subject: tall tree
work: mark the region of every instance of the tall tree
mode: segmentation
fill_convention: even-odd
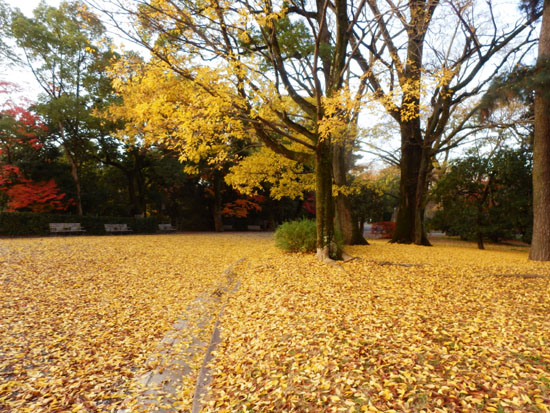
[[[216,107],[231,105],[224,119],[227,124],[242,123],[243,127],[254,132],[255,139],[275,152],[295,161],[310,165],[315,172],[316,191],[317,255],[321,260],[335,254],[334,247],[333,156],[334,148],[347,136],[342,134],[351,118],[350,113],[357,109],[365,82],[345,82],[351,63],[349,29],[357,23],[365,3],[354,4],[343,0],[321,0],[306,3],[297,1],[275,2],[264,0],[254,2],[242,1],[230,2],[218,0],[200,2],[185,0],[139,0],[134,9],[124,9],[135,17],[136,32],[132,34],[174,73],[192,84],[196,92],[210,96]],[[111,14],[113,23],[120,25],[118,15]],[[124,4],[115,1],[120,11]],[[207,67],[204,62],[216,62]]]
[[[535,127],[533,147],[533,235],[528,259],[540,261],[550,261],[550,96],[548,92],[549,81],[546,76],[541,76],[535,91]],[[550,59],[550,0],[523,0],[522,4],[530,14],[536,16],[542,10],[542,21],[539,42],[537,65],[537,71],[540,73],[548,70],[548,63]]]
[[[427,189],[435,154],[455,145],[465,136],[464,127],[477,111],[477,105],[465,106],[471,98],[483,91],[488,82],[506,66],[519,61],[533,41],[529,24],[533,18],[519,19],[511,24],[505,24],[493,8],[493,1],[475,1],[465,2],[430,0],[413,0],[397,3],[387,0],[366,0],[375,22],[367,28],[353,27],[352,43],[356,46],[355,57],[376,97],[399,126],[401,145],[400,166],[401,170],[400,201],[393,242],[429,245],[423,223]]]
[[[23,54],[16,56],[17,63],[25,65],[31,69],[43,92],[37,110],[46,118],[51,136],[55,137],[62,147],[71,167],[76,194],[77,209],[79,214],[83,214],[82,201],[82,191],[80,182],[79,171],[84,156],[90,145],[90,132],[91,110],[95,102],[99,99],[97,83],[98,59],[106,62],[106,58],[110,53],[109,46],[104,40],[105,30],[99,19],[82,4],[77,2],[62,2],[58,8],[51,7],[42,2],[34,11],[34,17],[28,18],[17,10],[12,13],[11,34]]]

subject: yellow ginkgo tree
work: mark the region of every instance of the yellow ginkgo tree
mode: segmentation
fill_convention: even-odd
[[[241,122],[230,117],[232,113],[230,103],[225,104],[216,97],[198,92],[195,84],[174,73],[161,61],[154,59],[147,62],[132,53],[116,61],[111,67],[112,84],[120,99],[109,106],[106,116],[112,120],[119,121],[122,126],[117,132],[118,137],[132,145],[139,142],[146,146],[159,146],[178,154],[186,173],[200,174],[203,179],[208,182],[212,189],[214,226],[216,231],[223,231],[221,195],[225,171],[250,145],[249,134]],[[223,82],[218,82],[217,89],[220,97],[223,93]]]
[[[155,91],[157,108],[151,112],[149,106],[143,106],[143,125],[148,133],[190,157],[228,145],[226,139],[238,139],[245,136],[288,159],[310,167],[314,171],[315,181],[317,236],[317,256],[323,260],[339,255],[334,242],[333,161],[340,148],[348,148],[356,135],[354,121],[365,89],[366,79],[350,77],[352,58],[349,29],[360,19],[365,3],[354,4],[343,0],[309,2],[237,1],[137,0],[129,7],[118,4],[118,12],[122,8],[133,18],[134,30],[126,32],[150,51],[153,59],[148,71],[152,71],[150,81],[160,88]],[[171,97],[175,94],[185,107],[170,104]],[[120,15],[104,10],[118,26]],[[120,77],[124,79],[133,75],[120,66]],[[157,122],[161,122],[165,129],[159,135]],[[171,88],[165,79],[172,79],[175,83]]]

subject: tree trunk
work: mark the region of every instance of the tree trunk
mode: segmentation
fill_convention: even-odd
[[[215,232],[223,232],[223,224],[221,212],[222,208],[222,199],[221,195],[222,179],[221,174],[217,171],[213,171],[213,185],[214,197],[213,212],[214,226]]]
[[[414,242],[419,245],[430,245],[425,233],[423,225],[425,188],[427,187],[427,176],[429,163],[423,150],[422,146],[421,131],[414,124],[406,123],[401,126],[402,143],[400,168],[401,172],[400,187],[400,198],[396,226],[391,242],[409,244]]]
[[[483,235],[482,232],[478,231],[477,236],[477,243],[478,249],[482,250],[486,249],[484,247]]]
[[[351,203],[348,195],[339,192],[336,199],[336,211],[338,226],[342,233],[344,244],[349,245],[368,245],[368,243],[362,234],[359,227],[359,223],[357,218],[351,207]],[[347,174],[349,165],[349,152],[344,145],[336,145],[333,150],[333,164],[334,182],[338,187],[348,186]]]
[[[433,10],[437,2],[427,5],[424,0],[410,0],[409,5],[410,15],[410,26],[408,32],[407,59],[402,79],[406,79],[405,85],[401,80],[401,86],[411,88],[402,95],[401,113],[399,121],[401,138],[401,161],[400,200],[395,231],[391,242],[424,245],[430,245],[425,233],[423,223],[425,194],[427,187],[427,177],[430,163],[429,148],[425,148],[425,141],[422,135],[420,102],[423,61],[422,63],[424,40]]]
[[[333,258],[340,258],[334,242],[334,206],[332,192],[332,166],[330,148],[330,143],[323,141],[318,144],[315,159],[316,185],[316,218],[317,238],[316,242],[317,252],[316,257],[323,261]]]
[[[414,244],[429,246],[431,245],[427,237],[424,227],[424,219],[426,199],[426,195],[428,188],[428,176],[431,168],[430,163],[431,158],[429,151],[424,146],[422,152],[417,183],[415,210]]]
[[[82,202],[81,193],[81,188],[76,160],[75,161],[74,157],[65,143],[63,146],[68,159],[71,165],[71,173],[75,187],[76,191],[77,203],[77,211],[78,215],[82,216],[83,214]]]
[[[533,236],[529,256],[529,260],[544,261],[550,261],[550,98],[548,90],[543,86],[539,86],[535,93],[535,127],[533,149]],[[545,0],[539,45],[538,63],[542,67],[538,70],[543,70],[546,63],[550,58],[550,2]]]
[[[133,171],[125,171],[127,176],[128,184],[128,193],[130,205],[130,212],[132,216],[134,216],[143,213],[140,210],[140,205],[137,194],[136,189],[137,182],[134,175]]]
[[[138,207],[140,211],[140,215],[143,217],[147,216],[146,206],[145,189],[145,178],[141,172],[141,168],[138,168],[135,173],[136,177],[137,188],[138,200]]]
[[[487,198],[489,191],[488,192],[489,184],[488,184],[484,192],[484,195],[479,204],[478,204],[476,220],[477,232],[476,236],[478,249],[484,250],[484,244],[482,228],[483,224],[483,204]]]

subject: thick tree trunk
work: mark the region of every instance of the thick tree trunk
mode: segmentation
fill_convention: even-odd
[[[336,199],[336,212],[338,225],[343,237],[344,244],[349,245],[368,245],[368,243],[362,234],[359,227],[359,223],[357,218],[351,207],[351,203],[348,195],[339,192]],[[334,183],[340,187],[348,186],[347,174],[349,166],[349,153],[343,145],[334,146],[333,162]]]
[[[64,146],[65,152],[69,161],[71,165],[71,173],[75,187],[76,193],[77,211],[78,215],[82,216],[83,212],[81,192],[81,188],[78,171],[77,163],[69,149],[65,144]]]
[[[423,150],[422,145],[421,132],[412,124],[403,124],[401,128],[402,140],[405,142],[402,144],[400,168],[401,172],[400,187],[400,199],[395,230],[391,242],[409,244],[414,242],[419,245],[430,245],[425,233],[423,225],[425,188],[427,187],[428,162],[426,158],[426,154]]]
[[[482,206],[486,199],[488,195],[488,189],[489,185],[487,185],[486,189],[484,192],[484,196],[480,203],[478,207],[476,220],[477,230],[476,239],[477,237],[477,243],[478,249],[485,250],[484,246],[483,233],[481,229],[483,225],[483,208]]]
[[[316,183],[316,217],[317,239],[316,243],[317,251],[317,258],[324,261],[333,258],[338,258],[339,252],[336,250],[334,240],[334,205],[332,193],[332,166],[330,148],[330,144],[325,141],[319,143],[316,152],[315,161]]]
[[[222,209],[222,198],[221,194],[222,184],[222,179],[221,174],[214,170],[213,175],[213,187],[214,195],[213,212],[214,228],[216,232],[223,232],[223,224],[221,211]]]
[[[548,90],[544,87],[539,87],[535,94],[535,128],[533,148],[533,236],[529,256],[529,260],[550,261],[550,99]],[[541,68],[550,60],[550,2],[545,0],[539,45],[538,61]]]
[[[139,168],[135,171],[136,177],[137,188],[138,200],[138,207],[140,211],[140,216],[146,217],[147,215],[146,205],[145,190],[145,180],[143,174],[140,172],[141,168]]]
[[[134,174],[130,171],[126,171],[127,178],[128,182],[128,194],[130,205],[130,212],[132,216],[139,215],[142,213],[138,199],[136,188],[137,183]]]
[[[400,118],[401,150],[401,167],[400,200],[395,231],[391,241],[399,243],[414,243],[420,245],[430,245],[425,233],[423,224],[424,218],[424,206],[430,160],[429,153],[422,135],[421,122],[420,100],[423,62],[422,61],[424,41],[427,27],[437,1],[429,7],[424,0],[411,0],[408,5],[411,13],[410,26],[408,32],[407,59],[403,76],[410,91],[403,93]]]

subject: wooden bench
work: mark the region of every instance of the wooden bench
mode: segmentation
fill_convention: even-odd
[[[78,233],[83,234],[81,233],[87,232],[82,228],[80,223],[49,223],[50,234],[63,234]]]
[[[158,231],[161,232],[175,232],[176,230],[176,228],[172,226],[172,225],[168,223],[169,224],[158,224]]]
[[[133,232],[132,229],[128,228],[127,224],[104,224],[104,227],[106,232],[111,234],[118,233],[129,233]]]

